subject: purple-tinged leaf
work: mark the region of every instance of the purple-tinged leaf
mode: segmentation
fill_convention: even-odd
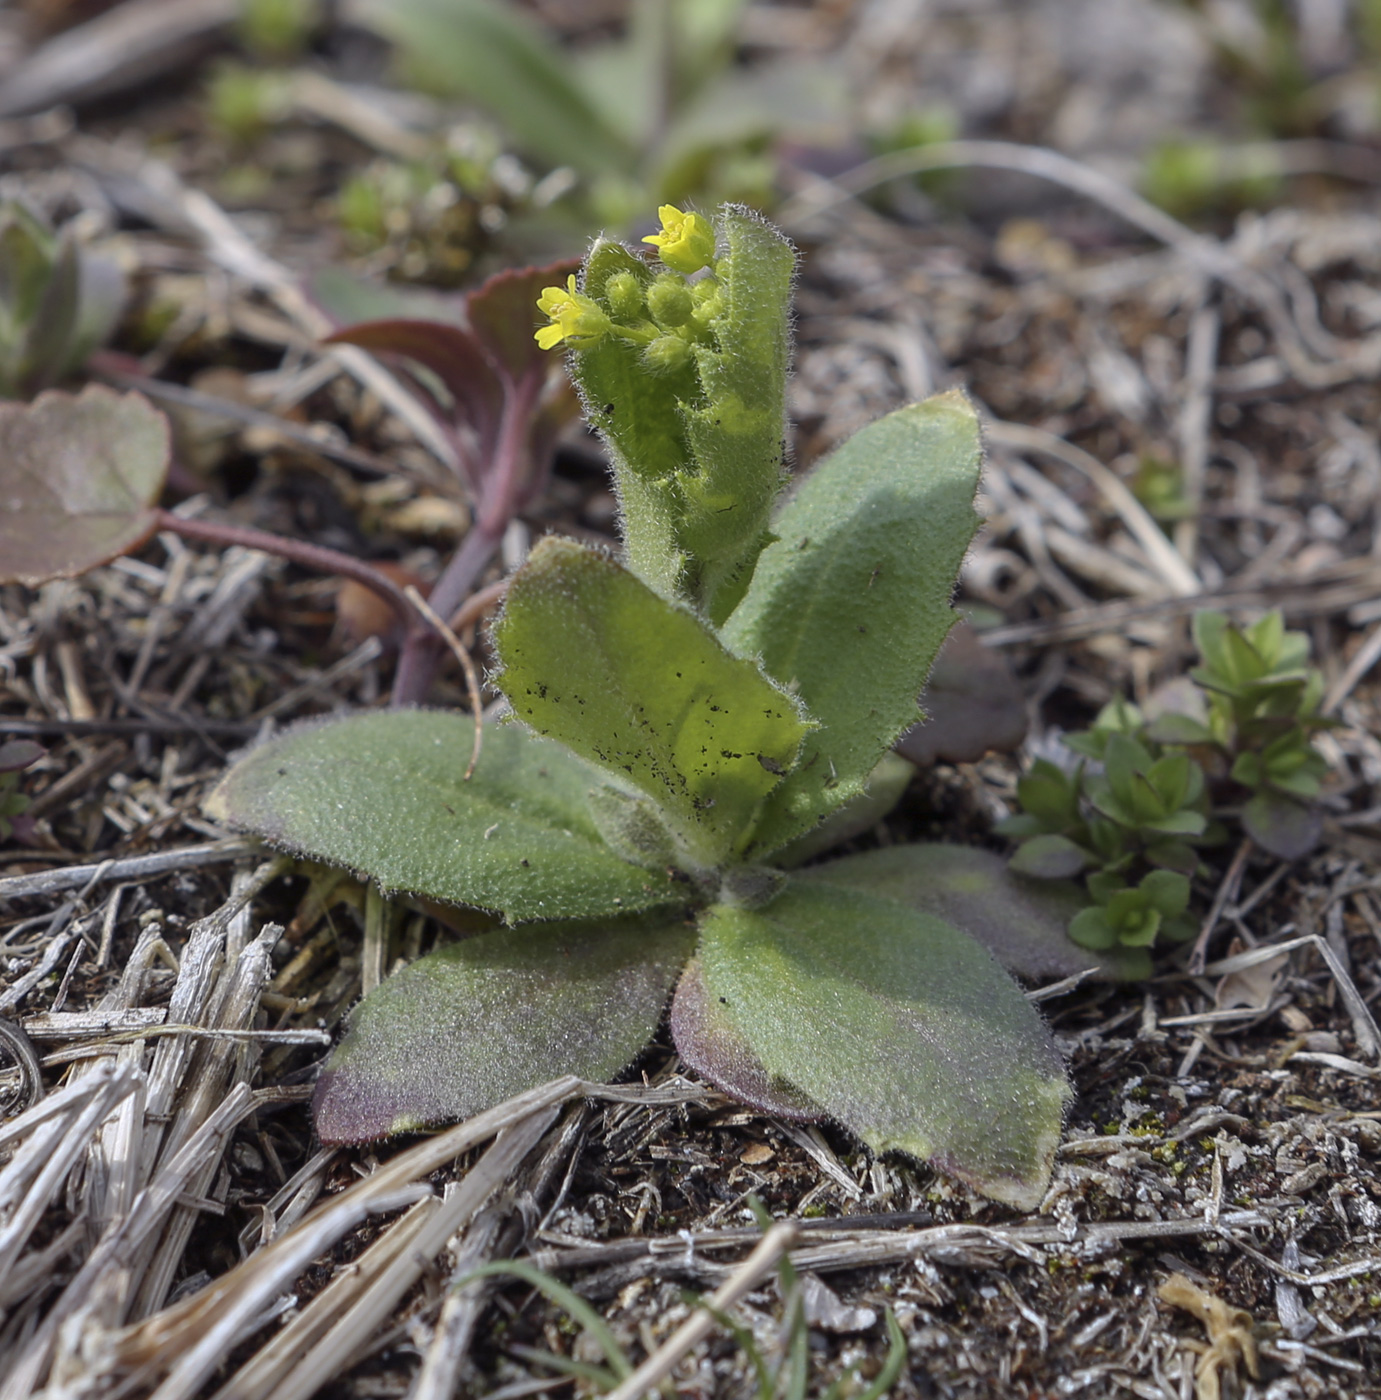
[[[397,318],[366,322],[345,328],[326,338],[326,344],[351,343],[376,354],[398,355],[417,362],[437,377],[452,397],[456,414],[472,427],[481,444],[492,443],[497,434],[504,403],[503,386],[477,338],[464,328],[440,322]]]
[[[51,579],[76,576],[140,546],[156,529],[155,505],[166,477],[169,455],[169,432],[166,419],[138,393],[119,394],[94,384],[75,396],[50,390],[30,404],[0,403],[0,581],[36,586]]]
[[[842,887],[794,882],[778,899],[757,911],[718,905],[703,915],[699,951],[707,994],[718,1001],[770,1073],[798,1087],[878,1152],[898,1150],[931,1162],[984,1194],[1027,1211],[1037,1207],[1048,1183],[1069,1087],[1060,1055],[1038,1013],[986,951],[965,934],[939,919]]]
[[[478,935],[429,955],[384,981],[352,1014],[348,1033],[318,1080],[313,1103],[317,1131],[326,1143],[366,1141],[465,1118],[564,1073],[603,1081],[627,1066],[652,1038],[675,979],[694,943],[690,926],[664,920],[631,918],[610,922],[535,924]]]
[[[0,773],[17,772],[30,766],[44,756],[46,751],[42,745],[27,739],[15,739],[0,743]]]
[[[1008,659],[1000,652],[984,645],[972,626],[961,620],[951,629],[936,658],[920,704],[927,717],[906,731],[895,745],[898,752],[919,766],[940,760],[953,763],[978,761],[988,751],[1013,752],[1022,744],[1028,726],[1024,696]]]
[[[568,277],[579,269],[579,259],[566,259],[541,267],[512,269],[496,274],[467,296],[466,303],[471,329],[496,366],[516,383],[531,374],[545,375],[551,357],[536,344],[533,332],[541,318],[536,309],[536,303],[543,289],[550,285],[565,286]]]
[[[1012,872],[1003,857],[986,850],[943,843],[919,843],[894,846],[841,858],[797,873],[798,881],[835,884],[893,900],[953,925],[986,947],[1009,972],[1036,983],[1092,972],[1100,980],[1138,980],[1150,974],[1150,960],[1144,952],[1119,949],[1097,956],[1072,943],[1065,932],[1070,920],[1088,901],[1082,891],[1070,882],[1029,880]]]
[[[1322,833],[1322,820],[1318,809],[1271,791],[1263,791],[1249,799],[1242,809],[1242,824],[1248,835],[1267,852],[1283,860],[1295,860],[1307,855],[1317,845]]]
[[[754,1109],[793,1121],[815,1121],[825,1116],[823,1110],[795,1087],[769,1073],[717,999],[708,995],[698,959],[691,959],[681,978],[671,1005],[670,1028],[678,1052],[685,1063],[720,1090]]]

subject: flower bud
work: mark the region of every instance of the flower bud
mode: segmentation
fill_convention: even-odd
[[[688,342],[676,335],[665,335],[657,338],[647,345],[643,353],[645,361],[651,369],[658,371],[669,371],[681,368],[689,361],[691,351]]]
[[[643,308],[643,298],[642,289],[637,278],[630,272],[620,272],[609,278],[605,285],[605,294],[613,315],[623,321],[631,320],[639,316]]]
[[[668,275],[655,280],[648,291],[647,302],[649,311],[656,324],[665,327],[677,327],[683,325],[690,318],[693,307],[691,292],[682,279],[673,275]]]

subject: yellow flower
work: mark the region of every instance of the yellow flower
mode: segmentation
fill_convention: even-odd
[[[551,324],[540,328],[533,334],[542,350],[552,349],[564,339],[574,344],[597,338],[609,332],[612,326],[607,315],[591,298],[576,291],[576,274],[570,274],[566,288],[550,287],[544,289],[537,303],[538,309],[549,318]]]
[[[657,246],[662,262],[676,271],[686,274],[691,274],[711,264],[715,255],[715,236],[711,223],[700,214],[683,212],[674,206],[664,205],[658,210],[663,232],[645,237],[642,241]]]

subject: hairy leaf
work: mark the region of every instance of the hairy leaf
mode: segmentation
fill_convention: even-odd
[[[140,546],[156,529],[154,508],[163,485],[169,460],[169,433],[166,419],[138,393],[118,394],[102,386],[91,385],[75,396],[56,391],[45,392],[30,404],[0,402],[0,581],[36,586],[53,578],[76,576]]]
[[[474,733],[471,719],[463,714],[400,709],[296,726],[245,755],[233,766],[206,803],[211,815],[294,852],[363,872],[387,890],[401,890],[496,911],[509,920],[594,916],[682,902],[683,896],[664,873],[635,868],[605,846],[587,810],[587,792],[601,781],[597,772],[558,744],[541,741],[514,724],[487,726],[481,758],[469,783],[463,777]]]
[[[722,863],[746,834],[759,803],[793,765],[808,726],[794,701],[764,677],[755,663],[731,655],[697,616],[660,596],[618,563],[575,542],[552,537],[540,542],[510,585],[504,611],[494,628],[494,642],[504,669],[498,680],[517,713],[541,734],[555,738],[638,787],[662,809],[692,864],[711,868]]]
[[[869,777],[866,792],[832,812],[821,822],[774,853],[770,863],[787,868],[793,868],[876,827],[896,807],[916,773],[915,765],[894,753],[884,755]]]
[[[807,738],[798,770],[780,786],[768,803],[752,849],[755,854],[775,850],[860,792],[879,758],[917,717],[917,697],[954,617],[950,604],[955,576],[977,521],[972,504],[982,458],[977,416],[963,395],[953,391],[888,415],[856,434],[810,475],[773,525],[780,538],[761,554],[746,596],[724,626],[725,641],[740,654],[760,656],[768,673],[796,692],[824,727]]]
[[[1135,981],[1150,974],[1150,961],[1145,951],[1118,949],[1099,957],[1072,943],[1065,933],[1070,920],[1088,901],[1073,883],[1028,880],[1012,872],[1001,855],[978,848],[929,842],[894,846],[843,857],[797,873],[799,881],[844,886],[892,900],[950,923],[985,946],[1009,972],[1033,982],[1061,979],[1092,970],[1100,978]]]
[[[482,934],[429,955],[386,980],[353,1012],[348,1033],[319,1079],[314,1098],[315,1123],[324,1142],[362,1141],[468,1117],[540,1083],[567,1073],[604,1081],[630,1063],[653,1036],[671,987],[694,942],[688,925],[645,917],[588,923],[546,923]]]
[[[802,1092],[768,1072],[718,1000],[707,993],[698,959],[692,959],[679,980],[670,1013],[670,1028],[678,1053],[686,1063],[719,1089],[755,1109],[796,1121],[815,1121],[825,1113]]]
[[[901,1150],[929,1161],[993,1198],[1034,1210],[1048,1182],[1069,1089],[1060,1057],[1041,1018],[986,951],[951,924],[840,886],[796,884],[768,907],[754,912],[717,905],[703,917],[699,952],[706,988],[737,1026],[768,1071],[798,1087],[878,1151]]]

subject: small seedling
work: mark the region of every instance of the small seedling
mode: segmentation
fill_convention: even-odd
[[[124,276],[113,262],[82,247],[68,228],[56,234],[40,216],[20,200],[0,202],[0,398],[26,397],[54,384],[79,367],[113,331],[125,300]]]
[[[0,841],[7,840],[18,831],[23,839],[28,833],[24,830],[25,816],[31,800],[19,790],[20,775],[45,755],[45,748],[31,740],[17,739],[0,743]]]
[[[1239,628],[1217,611],[1196,614],[1193,631],[1203,664],[1156,695],[1151,715],[1120,698],[1103,709],[1091,729],[1062,739],[1073,760],[1068,767],[1038,759],[1017,784],[1021,813],[998,824],[999,832],[1021,841],[1011,866],[1029,877],[1061,880],[1083,873],[1094,905],[1080,910],[1069,922],[1070,938],[1088,948],[1138,947],[1190,938],[1195,928],[1186,916],[1192,878],[1200,867],[1199,848],[1225,840],[1225,822],[1234,818],[1260,847],[1283,859],[1297,859],[1316,845],[1321,827],[1315,801],[1328,766],[1310,737],[1331,724],[1318,713],[1323,677],[1308,666],[1308,641],[1303,633],[1286,632],[1280,612],[1270,612],[1249,628]]]
[[[878,1151],[897,1149],[931,1161],[992,1197],[1031,1209],[1044,1193],[1069,1091],[1061,1060],[1039,1016],[985,946],[1020,971],[1049,956],[1074,970],[1115,967],[1063,938],[1069,898],[924,845],[881,851],[793,873],[804,844],[855,810],[886,811],[873,777],[917,714],[917,697],[951,623],[953,581],[977,521],[972,504],[983,454],[975,411],[957,391],[905,408],[867,427],[818,467],[781,503],[792,248],[750,211],[728,206],[715,220],[664,206],[655,263],[616,242],[597,241],[579,272],[543,290],[537,344],[568,347],[571,373],[608,448],[620,501],[624,554],[618,558],[561,537],[542,540],[512,580],[492,640],[512,721],[486,725],[482,758],[467,781],[471,719],[455,712],[392,711],[297,727],[250,752],[230,770],[209,803],[215,815],[287,849],[366,873],[381,886],[490,910],[504,925],[436,952],[388,979],[363,1002],[319,1082],[314,1111],[325,1140],[367,1140],[468,1115],[561,1072],[602,1079],[629,1064],[654,1033],[673,988],[672,1032],[685,1060],[728,1093],[803,1117],[833,1116]]]

